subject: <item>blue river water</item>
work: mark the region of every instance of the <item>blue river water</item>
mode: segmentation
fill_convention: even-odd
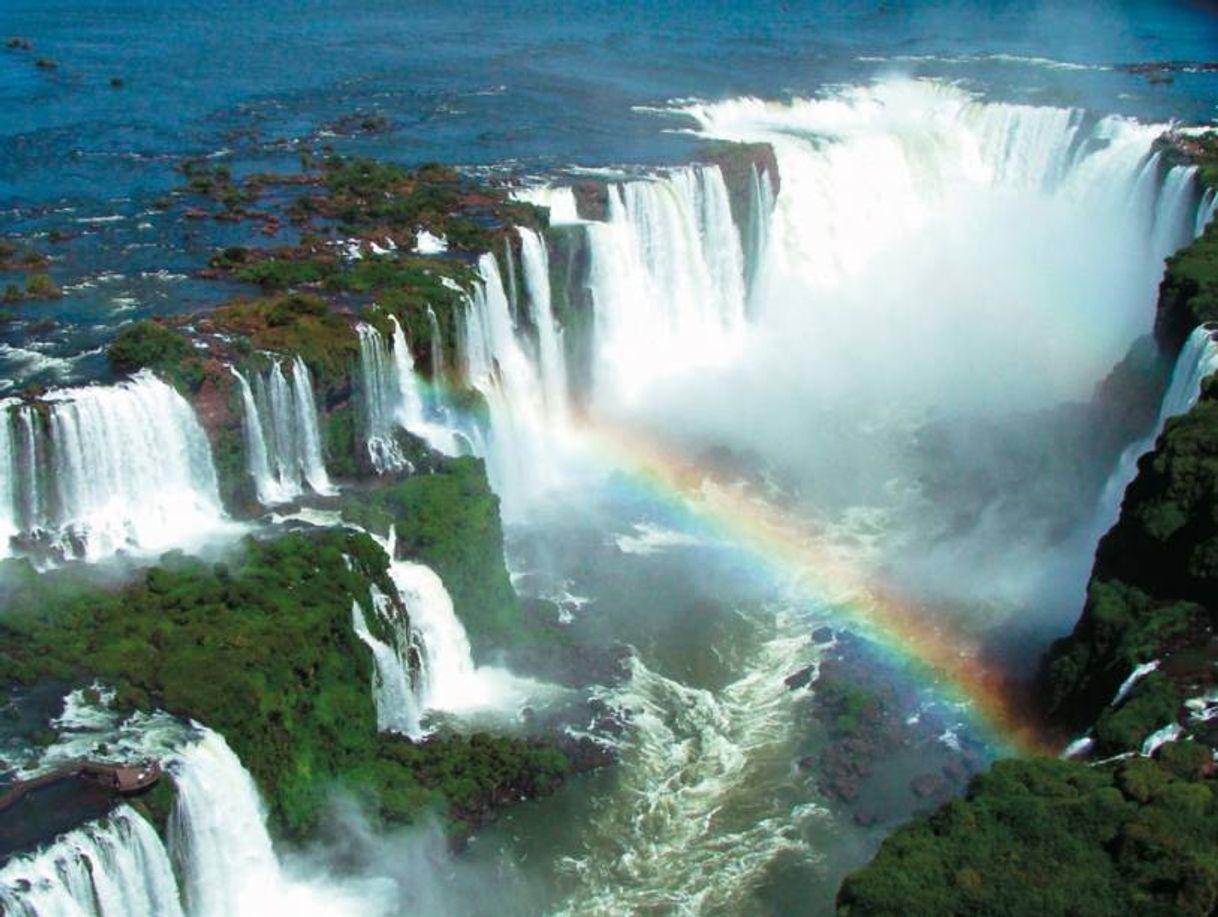
[[[1154,61],[1205,62],[1218,56],[1218,17],[1212,4],[1054,0],[1042,3],[772,2],[578,3],[525,2],[458,4],[396,0],[211,0],[7,0],[0,8],[0,36],[25,38],[30,50],[0,48],[0,236],[42,237],[54,230],[71,238],[53,245],[51,273],[70,295],[0,327],[0,372],[5,390],[30,382],[76,382],[107,373],[98,349],[122,323],[153,314],[193,311],[224,297],[215,284],[193,282],[189,275],[238,228],[184,220],[149,206],[183,182],[175,168],[187,156],[213,156],[241,171],[294,167],[301,149],[329,143],[339,150],[415,163],[433,160],[532,175],[559,167],[670,163],[687,159],[697,142],[679,131],[685,124],[652,110],[674,99],[800,96],[896,73],[950,80],[993,98],[1128,114],[1158,121],[1208,122],[1214,115],[1218,72],[1177,70],[1154,82],[1121,66]],[[389,128],[372,134],[337,136],[326,128],[351,116],[379,116]]]
[[[810,94],[834,82],[856,81],[894,70],[958,79],[989,93],[1029,101],[1077,105],[1159,119],[1208,120],[1213,116],[1218,74],[1175,73],[1173,83],[1151,85],[1144,76],[1099,67],[1151,61],[1206,61],[1218,55],[1218,18],[1211,4],[1180,2],[917,3],[773,2],[577,3],[520,2],[456,4],[394,0],[288,0],[187,2],[183,0],[7,0],[0,12],[0,35],[27,37],[33,50],[0,54],[0,206],[78,198],[97,201],[161,191],[174,185],[174,158],[223,150],[274,157],[277,141],[305,139],[344,114],[373,111],[390,119],[394,129],[359,147],[402,160],[545,168],[556,165],[662,161],[680,158],[688,146],[639,107],[685,97]],[[37,57],[56,61],[53,71],[34,67]]]

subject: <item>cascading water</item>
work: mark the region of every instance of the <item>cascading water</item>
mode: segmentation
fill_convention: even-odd
[[[443,343],[442,334],[437,315],[432,307],[428,305],[426,310],[431,334],[430,353],[432,377],[436,380],[442,380],[444,376],[445,365],[443,355]]]
[[[548,481],[553,457],[548,446],[553,443],[547,434],[545,399],[539,373],[516,330],[505,289],[494,257],[485,253],[478,261],[480,280],[464,312],[458,349],[463,379],[483,396],[488,406],[489,434],[485,448],[489,476],[508,516],[517,515],[526,501]]]
[[[51,917],[55,915],[78,915],[82,917],[180,917],[182,910],[175,878],[167,852],[152,826],[128,806],[121,806],[106,818],[68,833],[34,855],[13,859],[0,870],[0,910],[13,917]]]
[[[398,730],[417,736],[419,715],[427,711],[465,715],[474,713],[513,712],[530,698],[537,699],[547,694],[547,686],[516,676],[504,668],[475,665],[467,632],[456,613],[451,597],[439,576],[426,565],[396,558],[396,533],[391,529],[388,540],[376,539],[390,560],[389,571],[400,601],[409,616],[409,633],[405,631],[389,597],[374,593],[379,615],[395,634],[396,647],[384,646],[386,676],[381,686],[396,678],[391,687],[395,692],[412,681],[405,662],[411,648],[418,657],[418,668],[410,698],[391,698],[388,694],[378,695],[378,720],[384,703],[387,717],[397,717],[402,724],[414,720],[414,732],[404,726]],[[401,668],[401,677],[391,670]]]
[[[363,384],[365,440],[374,469],[380,474],[407,469],[411,466],[394,434],[395,429],[402,428],[424,439],[430,447],[448,455],[460,454],[460,433],[447,423],[447,410],[438,397],[429,405],[425,396],[423,382],[416,370],[412,352],[401,325],[393,315],[389,317],[394,330],[389,343],[375,327],[361,323],[357,327],[360,345],[361,380]],[[433,333],[438,335],[438,326]]]
[[[60,555],[95,560],[123,549],[158,551],[219,530],[224,520],[209,443],[187,400],[147,371],[129,380],[115,385],[56,390],[45,395],[42,406],[6,404],[0,411],[0,476],[0,496],[5,500],[0,519],[7,534],[33,538]],[[9,539],[4,539],[0,553],[11,551]]]
[[[1218,208],[1218,197],[1213,188],[1206,187],[1201,202],[1198,207],[1194,227],[1194,234],[1198,236],[1202,235],[1206,228],[1213,219]]]
[[[243,433],[247,459],[247,470],[254,482],[258,501],[266,506],[288,502],[304,493],[306,483],[315,494],[330,495],[336,493],[324,465],[311,377],[302,359],[298,356],[292,360],[292,381],[288,381],[278,360],[266,373],[255,375],[252,388],[245,376],[233,368],[241,392],[243,408]]]
[[[203,728],[199,737],[178,751],[170,764],[178,797],[170,821],[170,850],[183,878],[183,899],[190,917],[224,917],[278,913],[309,914],[378,913],[383,911],[337,885],[302,881],[288,876],[275,854],[267,828],[265,810],[252,778],[221,736]]]
[[[387,345],[379,331],[369,325],[361,323],[356,327],[359,339],[364,415],[365,440],[370,459],[375,470],[381,474],[406,468],[409,464],[393,435],[396,419],[399,390],[393,361]]]
[[[1199,398],[1203,380],[1218,370],[1218,343],[1214,341],[1215,329],[1202,326],[1194,329],[1177,358],[1168,388],[1163,398],[1154,428],[1150,433],[1128,446],[1123,452],[1115,469],[1106,483],[1098,504],[1093,532],[1096,539],[1111,528],[1119,516],[1121,501],[1126,489],[1136,476],[1139,459],[1153,448],[1169,419],[1189,411]]]
[[[651,383],[674,372],[725,363],[739,350],[746,314],[746,282],[741,238],[732,219],[727,189],[719,167],[694,166],[653,178],[608,187],[608,222],[585,224],[590,252],[589,282],[595,315],[596,355],[595,386],[598,396],[631,400]]]
[[[369,630],[363,609],[358,602],[353,603],[352,615],[355,633],[371,650],[375,666],[373,690],[377,714],[378,730],[397,732],[418,739],[424,734],[420,724],[420,708],[409,670],[409,657],[396,611],[388,597],[378,591],[373,594],[374,605],[379,616],[395,634],[395,647],[378,639]]]
[[[100,704],[78,691],[66,698],[64,714],[56,724],[60,740],[41,755],[39,773],[102,752],[106,760],[128,763],[158,758],[172,778],[176,801],[168,823],[168,846],[146,820],[123,803],[104,817],[65,834],[33,854],[12,858],[0,872],[0,904],[5,914],[122,917],[129,915],[208,917],[254,917],[274,913],[375,916],[396,913],[399,896],[391,879],[339,877],[278,858],[269,835],[265,808],[252,778],[221,736],[197,723],[187,723],[163,713],[123,715],[112,707],[114,693],[97,684]]]
[[[747,293],[750,315],[765,298],[765,264],[769,243],[769,228],[775,201],[773,179],[764,169],[759,169],[755,164],[750,166],[750,207],[748,217],[747,250],[745,265]]]
[[[742,365],[802,365],[794,395],[817,404],[850,402],[856,414],[865,398],[890,411],[894,399],[920,407],[1036,406],[1086,398],[1093,386],[1149,326],[1163,257],[1179,245],[1198,193],[1187,168],[1162,169],[1151,148],[1164,128],[1115,117],[1094,119],[1077,110],[982,102],[957,87],[938,83],[894,79],[782,105],[749,99],[681,108],[709,138],[771,144],[783,185],[774,205],[763,272],[767,293],[754,309],[758,334]],[[899,391],[880,383],[898,363],[902,367]],[[1048,372],[1026,373],[1028,366],[1051,367]]]
[[[565,422],[569,397],[565,357],[561,329],[555,319],[552,308],[549,261],[544,240],[537,232],[523,228],[519,230],[525,290],[529,306],[529,319],[537,335],[538,367],[545,403],[547,421],[551,427],[561,426]]]
[[[295,496],[272,471],[260,414],[253,392],[246,378],[236,368],[231,368],[241,392],[243,411],[243,434],[247,458],[247,469],[254,481],[257,500],[264,505],[272,505],[287,502]]]

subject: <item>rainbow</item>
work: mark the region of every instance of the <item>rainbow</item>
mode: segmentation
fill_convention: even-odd
[[[745,551],[775,573],[794,583],[800,594],[831,607],[836,618],[846,621],[897,659],[910,662],[943,700],[964,706],[990,745],[1000,753],[1051,754],[1056,747],[1020,708],[1005,674],[986,664],[977,641],[948,627],[930,608],[902,600],[874,583],[869,575],[803,520],[742,484],[724,481],[713,469],[697,465],[655,439],[631,430],[584,418],[576,430],[600,462],[648,492],[650,496],[690,516],[718,538]]]

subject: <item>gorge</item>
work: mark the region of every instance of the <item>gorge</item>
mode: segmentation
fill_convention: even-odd
[[[20,287],[0,328],[6,372],[0,434],[0,752],[6,786],[78,760],[162,762],[167,779],[129,799],[67,786],[21,804],[0,832],[0,907],[15,914],[516,913],[524,914],[1055,913],[1207,913],[1214,908],[1216,685],[1211,579],[1217,139],[1166,114],[1060,89],[1145,77],[1103,64],[1074,72],[1037,59],[873,62],[855,51],[836,76],[802,89],[646,94],[594,157],[575,141],[558,162],[527,158],[536,122],[461,168],[427,161],[427,140],[395,148],[374,116],[321,119],[301,84],[290,143],[277,135],[280,115],[243,96],[224,146],[192,139],[155,192],[133,186],[105,206],[14,204],[0,267]],[[1045,92],[952,79],[1014,67]],[[631,130],[658,146],[636,160],[611,153]],[[493,84],[460,97],[473,108],[519,92]],[[1178,117],[1199,121],[1182,74]],[[26,182],[42,167],[12,154]],[[149,182],[158,164],[123,165]]]

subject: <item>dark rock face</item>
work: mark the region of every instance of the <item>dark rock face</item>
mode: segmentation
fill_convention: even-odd
[[[608,185],[603,182],[588,181],[574,185],[572,189],[575,197],[578,217],[585,220],[606,221],[608,213]]]
[[[719,166],[728,190],[734,222],[741,228],[749,224],[751,204],[753,173],[763,176],[770,182],[773,193],[777,196],[781,187],[781,178],[777,158],[772,146],[767,143],[721,143],[707,149],[699,155],[699,161]]]
[[[784,684],[791,690],[795,690],[806,687],[811,683],[815,670],[811,665],[796,672],[784,679]]]

